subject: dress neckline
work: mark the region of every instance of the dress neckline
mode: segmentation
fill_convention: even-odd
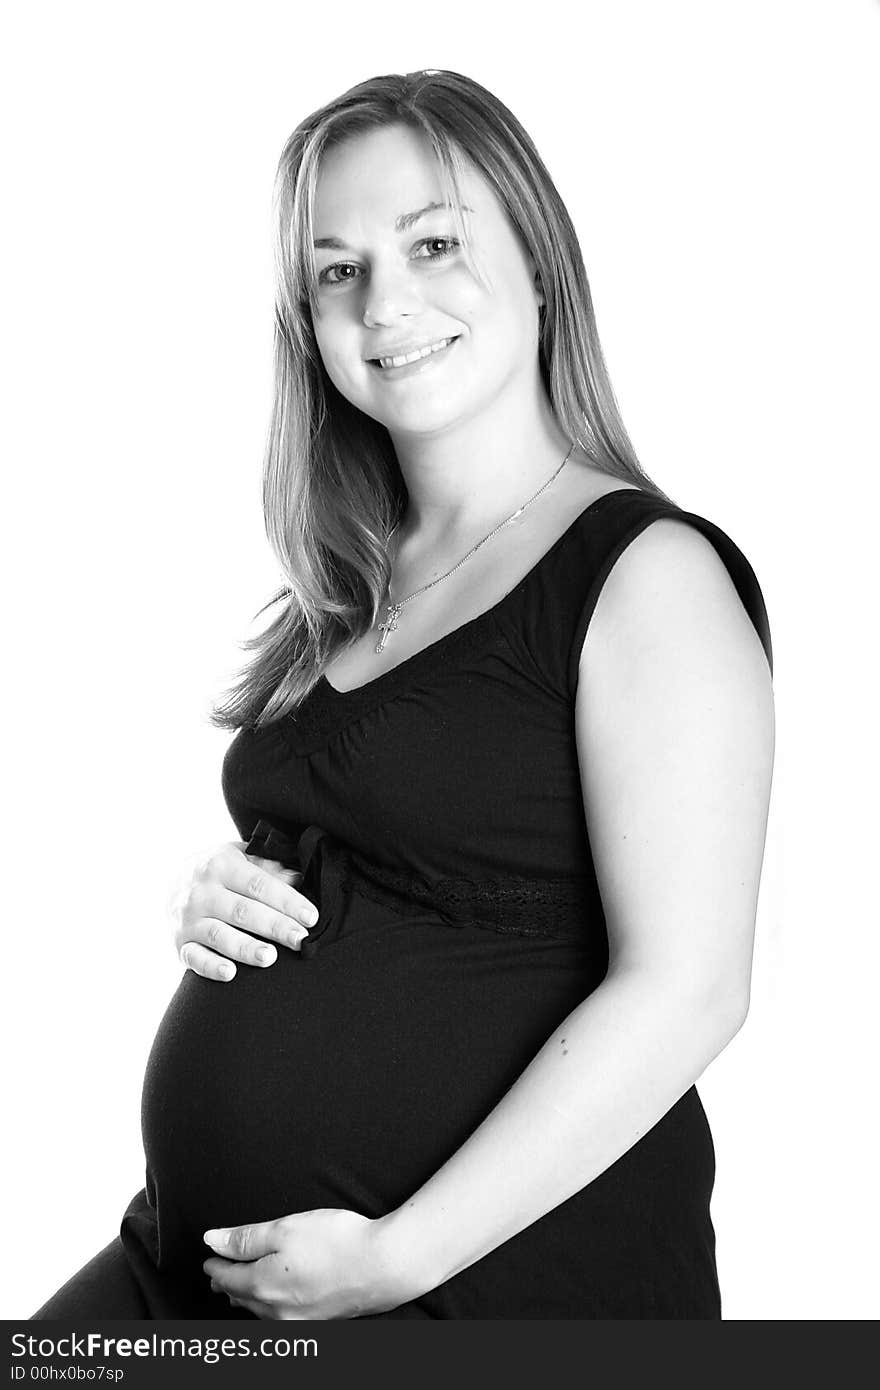
[[[633,493],[653,497],[653,493],[637,487],[625,487],[612,490],[597,497],[577,514],[563,531],[522,577],[498,601],[482,612],[432,641],[400,662],[360,685],[340,691],[322,674],[312,694],[320,694],[337,707],[351,707],[394,688],[406,677],[416,673],[435,660],[450,646],[469,641],[489,623],[495,619],[499,612],[523,586],[532,579],[568,539],[581,522],[610,498]]]

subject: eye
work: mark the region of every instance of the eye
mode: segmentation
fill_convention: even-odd
[[[321,270],[318,275],[318,285],[336,285],[354,282],[360,276],[361,268],[351,262],[336,262]],[[416,254],[413,258],[434,261],[440,260],[454,253],[459,245],[457,238],[438,236],[424,238],[418,243],[416,248],[419,252],[433,247],[427,255]]]
[[[342,262],[333,264],[324,268],[318,275],[318,284],[333,284],[346,283],[352,281],[357,276],[346,274],[340,274],[340,278],[334,278],[334,273],[339,272],[357,271],[359,268],[351,263]]]
[[[434,260],[439,259],[451,254],[459,246],[458,239],[439,236],[426,238],[419,244],[420,248],[424,247],[441,245],[442,249],[432,254],[428,257],[417,257],[421,259],[430,259]]]

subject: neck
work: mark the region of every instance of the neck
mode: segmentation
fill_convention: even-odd
[[[428,547],[441,538],[449,545],[489,530],[532,496],[561,464],[572,443],[559,426],[541,383],[531,395],[517,382],[517,390],[504,393],[486,410],[435,434],[391,435],[408,493],[408,506],[397,532]]]

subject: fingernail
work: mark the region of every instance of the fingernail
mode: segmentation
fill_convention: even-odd
[[[264,963],[268,963],[275,959],[275,953],[273,948],[268,946],[262,946],[256,950],[257,959]]]
[[[306,925],[311,926],[315,925],[319,918],[319,913],[315,908],[305,911],[303,914],[303,918]]]
[[[215,1246],[224,1247],[229,1243],[229,1232],[220,1230],[210,1230],[205,1233],[203,1238],[205,1242]]]

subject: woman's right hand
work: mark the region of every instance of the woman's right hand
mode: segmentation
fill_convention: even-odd
[[[180,960],[188,968],[207,979],[229,981],[236,975],[236,961],[262,967],[273,964],[278,955],[274,943],[297,950],[318,918],[317,908],[294,888],[304,876],[276,861],[244,853],[247,841],[231,841],[191,862],[169,897],[168,906],[175,924],[174,939]]]

